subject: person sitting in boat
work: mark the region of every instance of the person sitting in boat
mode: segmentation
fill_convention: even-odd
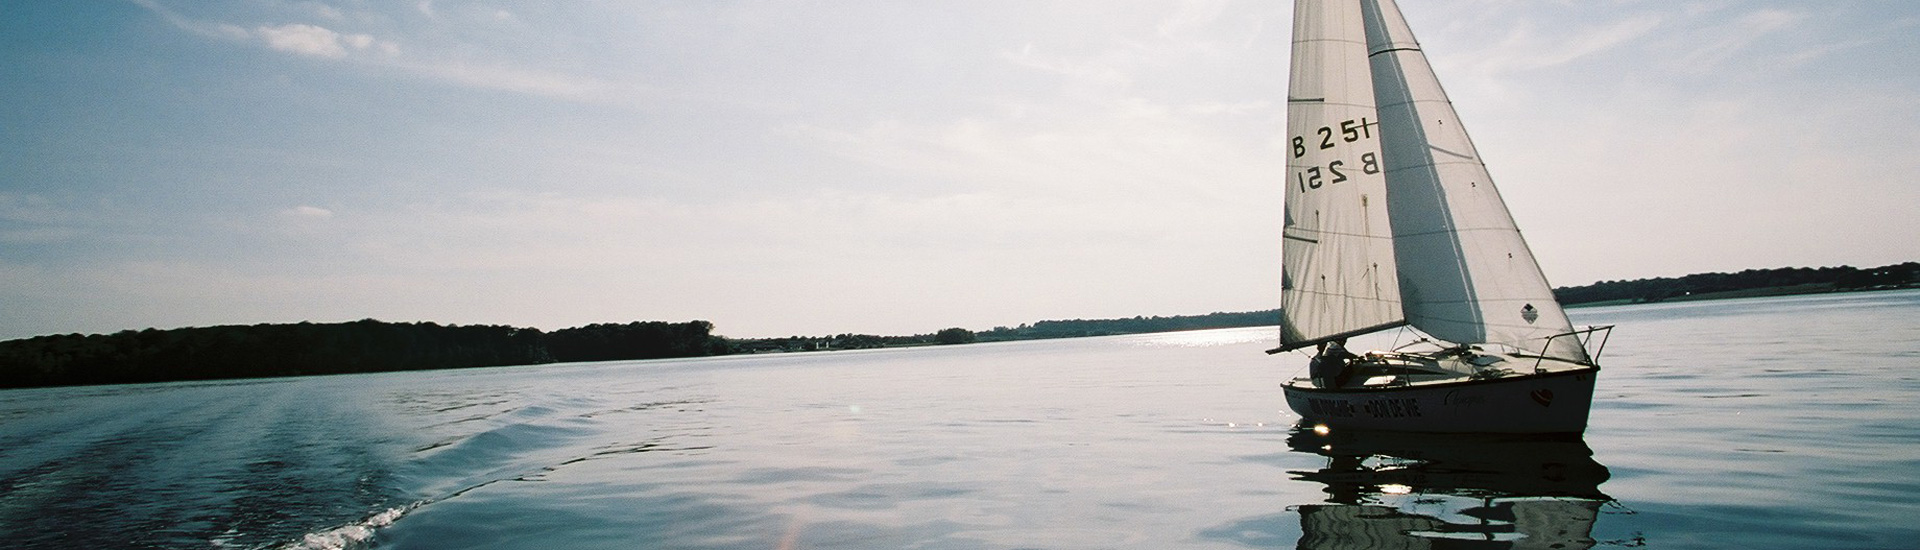
[[[1348,361],[1359,357],[1344,349],[1345,337],[1328,342],[1323,342],[1317,346],[1317,354],[1310,362],[1310,375],[1317,386],[1328,388],[1343,386],[1348,376],[1347,367]]]

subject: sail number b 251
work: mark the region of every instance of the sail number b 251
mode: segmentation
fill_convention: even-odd
[[[1339,133],[1341,141],[1351,143],[1364,139],[1372,138],[1371,127],[1378,124],[1364,117],[1357,120],[1350,120],[1342,121],[1339,126]],[[1318,143],[1318,149],[1330,149],[1336,147],[1334,127],[1324,126],[1317,129]],[[1293,156],[1298,159],[1307,153],[1307,142],[1304,136],[1294,136],[1292,140]]]
[[[1359,119],[1342,121],[1339,125],[1339,141],[1336,142],[1334,126],[1324,126],[1317,129],[1318,149],[1334,149],[1340,142],[1349,143],[1372,138],[1371,127],[1378,124],[1364,117]],[[1348,176],[1345,171],[1352,168],[1345,160],[1335,159],[1322,166],[1310,166],[1295,174],[1300,191],[1304,192],[1310,189],[1320,189],[1323,185],[1347,182]],[[1380,170],[1377,152],[1369,151],[1360,155],[1360,170],[1367,175],[1379,174]],[[1309,143],[1305,136],[1293,136],[1292,141],[1293,157],[1297,159],[1306,155]]]
[[[1311,189],[1318,189],[1326,184],[1335,184],[1347,181],[1347,175],[1341,170],[1347,167],[1343,160],[1332,160],[1324,168],[1324,172],[1321,166],[1308,167],[1304,170],[1296,173],[1296,178],[1302,192]],[[1367,175],[1379,174],[1380,170],[1377,154],[1373,152],[1367,152],[1361,155],[1360,169]]]

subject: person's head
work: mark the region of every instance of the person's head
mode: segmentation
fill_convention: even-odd
[[[1344,347],[1347,342],[1347,338],[1339,338],[1334,340],[1334,344]]]

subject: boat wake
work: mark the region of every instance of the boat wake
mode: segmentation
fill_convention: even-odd
[[[430,443],[415,447],[405,465],[399,467],[395,477],[415,480],[420,484],[404,491],[414,502],[396,507],[374,506],[375,513],[355,521],[302,535],[297,539],[255,549],[296,550],[345,550],[379,547],[384,537],[402,536],[389,530],[402,518],[433,505],[453,501],[496,484],[537,481],[564,468],[589,461],[618,458],[637,453],[698,449],[703,447],[673,446],[665,435],[606,444],[601,436],[617,426],[658,423],[634,420],[630,415],[653,413],[674,413],[704,402],[697,400],[640,400],[636,403],[606,403],[596,399],[574,398],[564,406],[548,403],[536,405],[499,401],[484,403],[499,410],[487,411],[470,421],[434,423],[434,428],[458,428],[440,434]]]
[[[370,547],[377,530],[391,525],[405,514],[427,502],[423,501],[408,506],[391,508],[354,523],[306,535],[299,541],[279,547],[280,550],[344,550]]]

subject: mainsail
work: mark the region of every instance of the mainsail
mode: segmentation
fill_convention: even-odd
[[[1494,343],[1574,361],[1588,360],[1582,344],[1572,337],[1552,338],[1573,331],[1425,57],[1393,0],[1301,0],[1297,1],[1288,129],[1293,144],[1283,262],[1283,349],[1405,322],[1439,339],[1457,343]],[[1341,154],[1362,155],[1377,150],[1377,156],[1360,159],[1362,176],[1344,195],[1302,185],[1317,167],[1321,172],[1337,160],[1355,166]],[[1369,96],[1372,106],[1347,98],[1344,111],[1315,107],[1311,94],[1334,89],[1344,94]],[[1354,315],[1352,303],[1392,303],[1393,311],[1383,316]],[[1355,27],[1364,37],[1364,65],[1345,52]],[[1390,236],[1383,241],[1375,231],[1383,201]],[[1359,140],[1346,140],[1349,120],[1362,120]],[[1343,251],[1325,251],[1327,234],[1338,234]],[[1333,130],[1334,147],[1320,147],[1321,127]],[[1382,288],[1397,294],[1391,299],[1372,298]],[[1380,282],[1380,273],[1393,273],[1393,282]],[[1375,251],[1389,241],[1390,255]],[[1365,67],[1368,78],[1351,76]]]
[[[1358,2],[1305,0],[1296,2],[1288,102],[1289,174],[1285,195],[1285,225],[1283,229],[1282,349],[1291,349],[1342,336],[1376,331],[1403,323],[1386,202],[1386,183],[1380,154],[1379,123]]]

